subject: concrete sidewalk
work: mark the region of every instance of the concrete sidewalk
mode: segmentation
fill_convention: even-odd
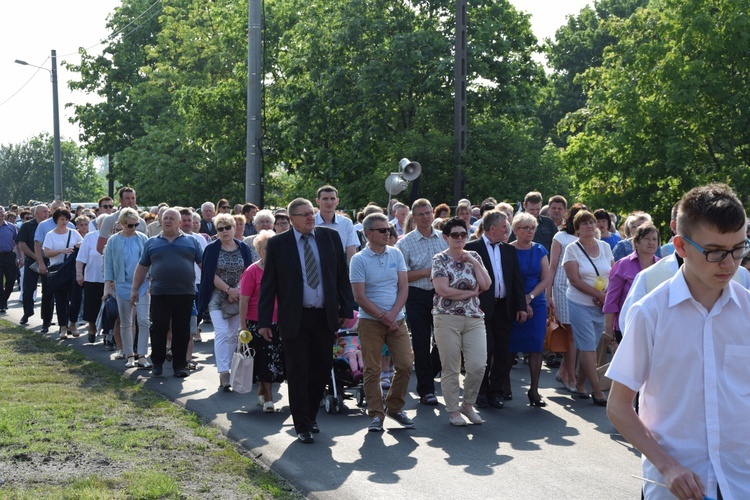
[[[61,342],[160,393],[192,411],[250,450],[255,458],[283,476],[308,497],[325,499],[358,498],[378,499],[396,497],[412,499],[433,498],[518,498],[633,499],[640,495],[640,482],[630,476],[641,472],[639,453],[623,440],[605,416],[605,410],[564,391],[547,368],[543,368],[540,392],[549,404],[546,408],[529,407],[524,394],[528,386],[528,368],[521,363],[512,370],[514,397],[502,410],[485,409],[480,412],[486,424],[460,428],[449,425],[441,396],[438,408],[419,405],[413,379],[405,410],[417,427],[408,431],[387,418],[383,433],[367,433],[369,419],[353,400],[347,400],[344,414],[326,414],[322,407],[318,417],[321,432],[313,445],[298,444],[292,426],[285,386],[276,387],[276,413],[263,413],[255,395],[220,392],[213,354],[213,332],[204,324],[203,343],[196,344],[194,357],[200,368],[185,379],[174,378],[169,365],[161,378],[151,378],[147,370],[125,369],[123,360],[113,360],[114,353],[105,351],[99,336],[95,344],[87,344],[84,326],[80,337]],[[18,324],[23,313],[17,292],[12,293],[7,314],[1,318]],[[41,326],[38,301],[27,328],[38,333]],[[56,326],[47,336],[57,342]]]

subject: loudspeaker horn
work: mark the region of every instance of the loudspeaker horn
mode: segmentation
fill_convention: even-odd
[[[399,161],[399,169],[402,174],[403,178],[407,181],[412,181],[419,177],[421,173],[422,168],[420,163],[408,160],[407,158],[404,158]]]
[[[404,179],[400,173],[392,173],[385,179],[385,188],[387,192],[391,195],[395,195],[400,193],[406,189],[408,183]]]

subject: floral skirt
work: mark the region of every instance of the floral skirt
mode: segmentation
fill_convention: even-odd
[[[254,379],[257,381],[271,383],[278,383],[283,382],[285,378],[284,367],[284,358],[282,344],[276,323],[272,324],[272,338],[271,342],[266,341],[258,332],[258,327],[256,321],[246,320],[246,327],[254,335],[249,346],[255,351],[254,362]]]

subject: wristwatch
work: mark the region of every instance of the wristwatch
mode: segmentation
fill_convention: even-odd
[[[528,294],[531,300],[534,300],[535,296],[533,293],[530,293]]]

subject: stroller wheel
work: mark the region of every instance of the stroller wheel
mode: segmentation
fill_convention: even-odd
[[[328,395],[325,399],[325,409],[327,414],[336,413],[338,408],[337,407],[337,403],[336,398],[332,395]]]
[[[345,409],[344,400],[343,396],[338,396],[340,397],[336,398],[337,410],[338,413],[343,413]]]

